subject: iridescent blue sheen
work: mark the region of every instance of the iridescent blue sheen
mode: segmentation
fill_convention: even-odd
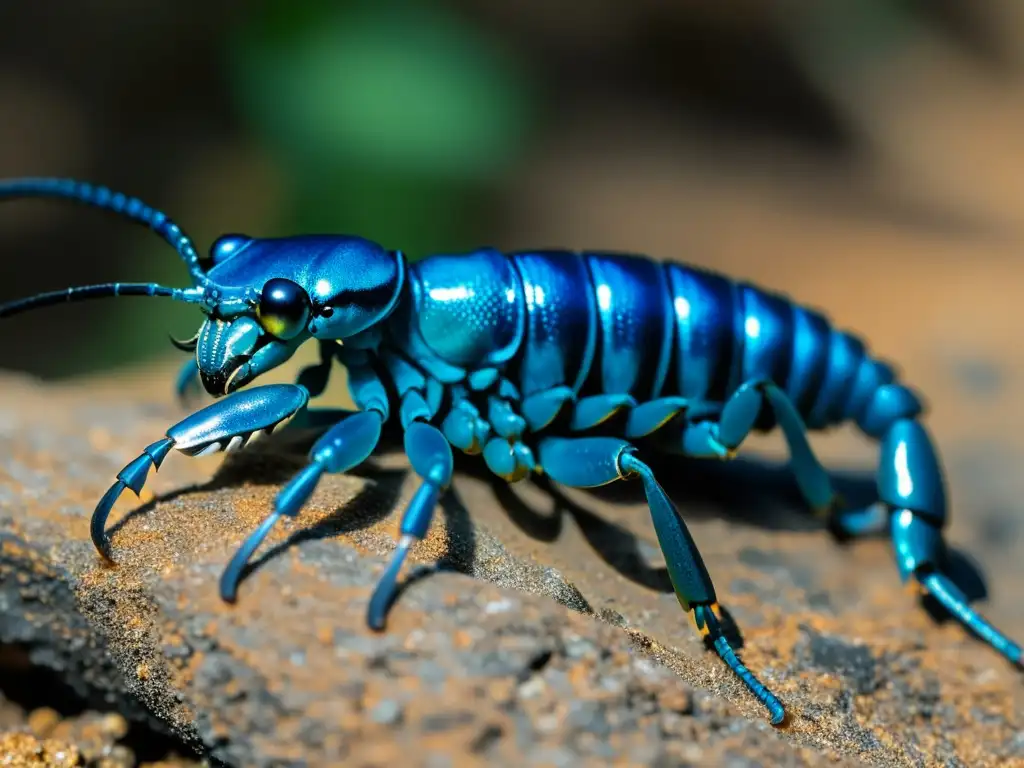
[[[848,334],[833,330],[830,335],[830,342],[828,352],[828,365],[824,380],[819,389],[818,395],[807,416],[807,423],[810,428],[820,428],[840,422],[845,415],[846,405],[856,380],[859,368],[865,360],[864,344],[859,340]]]
[[[675,354],[674,359],[677,394],[691,399],[721,402],[740,385],[738,363],[741,358],[742,344],[738,331],[736,285],[725,277],[681,265],[665,265],[669,278],[672,307],[675,318]]]
[[[404,449],[420,484],[401,517],[398,545],[370,600],[366,620],[373,629],[383,628],[406,554],[428,534],[437,504],[453,478],[452,448],[479,455],[492,473],[512,482],[537,472],[565,485],[587,487],[639,477],[678,600],[726,663],[768,710],[774,725],[784,721],[784,706],[740,661],[717,622],[715,587],[684,521],[641,456],[654,451],[710,458],[731,459],[753,431],[779,426],[790,452],[790,466],[803,497],[838,536],[857,537],[888,528],[901,577],[919,582],[960,622],[1017,665],[1022,650],[974,611],[947,573],[943,534],[948,510],[943,473],[934,443],[919,419],[924,409],[918,393],[899,382],[891,366],[870,356],[862,341],[786,297],[700,269],[611,252],[533,251],[505,254],[486,247],[463,255],[441,254],[408,266],[402,254],[359,237],[323,235],[264,239],[235,234],[220,237],[203,260],[186,234],[164,214],[133,198],[85,183],[59,179],[0,180],[0,200],[43,196],[91,205],[149,227],[170,244],[189,269],[192,287],[176,289],[149,282],[74,287],[0,305],[0,318],[52,304],[118,296],[164,297],[198,305],[206,317],[194,338],[174,345],[196,355],[177,380],[178,393],[186,393],[197,376],[210,394],[224,398],[180,421],[123,468],[94,511],[89,530],[97,550],[109,557],[105,526],[111,508],[126,489],[138,493],[173,448],[189,456],[240,448],[301,412],[326,429],[304,466],[280,492],[267,519],[243,541],[221,577],[221,596],[231,602],[252,557],[279,518],[297,516],[326,473],[347,471],[370,456],[392,415],[404,434]],[[851,421],[879,443],[878,507],[867,510],[842,510],[831,481],[807,442],[807,431]],[[307,400],[324,392],[335,361],[345,368],[356,413],[306,412]],[[303,343],[316,339],[321,361],[302,370],[296,383],[242,389],[289,358]]]
[[[787,382],[794,355],[794,316],[792,302],[745,284],[739,287],[743,320],[741,338],[742,350],[740,379],[744,382],[763,378],[783,387]]]
[[[808,414],[820,390],[829,366],[828,350],[831,338],[831,331],[828,321],[819,313],[804,307],[794,306],[792,363],[788,380],[785,385],[786,393],[800,413]]]
[[[672,353],[671,312],[663,266],[653,261],[620,254],[587,253],[586,260],[591,276],[593,294],[596,298],[599,357],[584,386],[584,392],[608,394],[631,394],[639,401],[654,399],[661,393]]]
[[[518,371],[513,374],[524,397],[565,385],[578,394],[591,367],[597,342],[597,329],[595,324],[596,300],[582,255],[568,252],[515,253],[512,258],[519,272],[523,285],[526,316],[526,331],[518,361]]]
[[[249,287],[259,290],[273,278],[287,278],[302,287],[310,298],[314,314],[309,326],[310,336],[321,339],[343,339],[351,337],[377,323],[389,314],[397,301],[403,285],[404,261],[401,255],[362,238],[341,236],[301,236],[286,238],[251,239],[244,247],[238,248],[208,271],[208,278],[218,286],[241,289]]]
[[[474,369],[504,365],[519,351],[524,332],[526,314],[522,282],[511,260],[493,249],[482,249],[465,255],[438,255],[417,263],[409,271],[409,287],[404,304],[389,322],[389,330],[400,347],[430,373],[444,382],[462,381]]]

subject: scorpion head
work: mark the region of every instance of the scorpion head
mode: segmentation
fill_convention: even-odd
[[[59,179],[26,179],[0,183],[0,199],[20,197],[52,197],[92,205],[149,226],[173,246],[188,267],[194,284],[189,288],[171,288],[153,283],[116,283],[79,287],[45,293],[0,306],[0,318],[50,304],[120,295],[163,296],[200,305],[206,317],[194,338],[174,344],[195,354],[203,386],[213,396],[230,393],[288,360],[302,343],[310,339],[349,341],[378,325],[394,309],[404,284],[404,258],[370,241],[349,236],[310,236],[258,239],[240,235],[224,235],[213,244],[208,259],[201,259],[190,238],[165,215],[139,201],[91,184]]]
[[[400,255],[362,238],[342,236],[307,236],[256,240],[242,235],[225,235],[216,241],[211,250],[212,266],[205,275],[216,286],[221,298],[206,309],[208,316],[195,338],[198,368],[205,388],[213,395],[227,394],[287,360],[301,344],[311,338],[342,341],[352,339],[387,317],[397,301],[403,283],[404,261]]]

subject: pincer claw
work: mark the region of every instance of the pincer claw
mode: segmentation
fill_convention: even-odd
[[[108,560],[112,560],[109,541],[106,535],[106,523],[113,506],[127,488],[139,495],[151,470],[157,470],[170,451],[176,449],[190,456],[204,455],[223,450],[234,450],[242,447],[257,433],[264,432],[268,434],[297,414],[308,402],[308,392],[303,387],[291,384],[274,384],[242,391],[201,409],[167,430],[166,437],[146,447],[141,454],[118,473],[116,481],[104,495],[93,512],[90,523],[91,538],[98,552]]]
[[[272,384],[239,391],[226,398],[215,402],[191,415],[169,429],[166,435],[173,440],[177,449],[190,456],[204,455],[222,450],[232,450],[242,447],[255,434],[261,432],[270,433],[296,415],[308,403],[308,393],[303,387],[292,384]]]

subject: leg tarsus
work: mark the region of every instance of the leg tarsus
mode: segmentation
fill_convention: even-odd
[[[952,615],[964,626],[1011,662],[1019,667],[1024,666],[1021,647],[1003,634],[969,606],[967,598],[948,576],[938,571],[918,572],[915,576],[923,588],[930,594]]]
[[[942,570],[946,560],[946,550],[941,531],[931,522],[907,509],[894,510],[891,516],[891,533],[898,567],[904,580],[913,578],[942,605],[944,609],[967,629],[1015,665],[1022,666],[1022,649],[969,606],[967,597]]]
[[[413,536],[403,535],[400,539],[390,562],[385,571],[380,578],[369,601],[367,611],[367,623],[370,629],[377,631],[381,631],[385,628],[387,615],[396,595],[397,589],[397,579],[409,550],[416,540]]]
[[[233,604],[236,600],[238,586],[250,558],[274,526],[281,515],[275,511],[270,514],[246,539],[236,552],[222,574],[219,583],[220,596],[223,601]]]
[[[126,489],[130,489],[138,496],[141,492],[149,473],[150,469],[158,470],[163,461],[174,446],[174,440],[166,437],[147,446],[139,456],[123,468],[118,474],[115,483],[109,488],[95,508],[90,521],[90,536],[99,554],[109,561],[113,561],[105,531],[107,518],[115,503]]]
[[[220,582],[220,593],[223,600],[232,603],[236,600],[238,586],[248,564],[249,560],[281,517],[296,517],[314,490],[326,468],[324,464],[314,461],[292,478],[275,500],[275,509],[245,540],[236,552],[222,574]]]
[[[729,643],[714,612],[715,604],[698,605],[694,609],[694,620],[701,633],[706,633],[719,656],[757,699],[768,709],[772,726],[778,726],[784,722],[786,714],[784,707],[777,697],[753,675],[739,659],[735,651]]]
[[[91,517],[90,524],[90,533],[93,544],[99,554],[109,562],[113,562],[113,557],[110,548],[110,542],[106,535],[106,522],[114,505],[127,486],[123,481],[117,479],[100,500]]]

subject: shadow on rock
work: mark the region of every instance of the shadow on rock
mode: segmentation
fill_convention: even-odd
[[[309,541],[331,538],[367,528],[382,520],[392,513],[399,495],[404,472],[400,470],[377,470],[373,478],[377,481],[365,487],[350,501],[313,525],[298,530],[282,542],[270,548],[263,554],[246,565],[239,580],[239,585],[252,573],[293,547]]]
[[[750,525],[772,531],[828,531],[828,526],[810,514],[787,465],[742,458],[728,463],[658,456],[650,462],[664,488],[689,521],[718,517],[739,525]],[[619,574],[638,585],[666,594],[674,591],[666,568],[650,564],[651,546],[624,527],[573,501],[543,475],[527,481],[552,502],[549,510],[538,510],[526,502],[510,485],[490,473],[477,457],[457,456],[456,471],[488,483],[498,504],[518,528],[535,540],[552,543],[561,536],[565,515],[570,516],[596,554]],[[288,481],[307,463],[306,454],[322,430],[285,430],[238,453],[229,454],[208,483],[182,488],[152,500],[129,513],[109,529],[112,535],[159,504],[191,493],[208,492],[241,484],[280,485]],[[242,579],[302,542],[336,537],[368,527],[393,514],[407,470],[384,468],[371,460],[350,473],[371,481],[354,499],[317,523],[299,530],[250,563],[243,572]],[[453,487],[442,496],[440,503],[447,529],[446,550],[434,567],[418,567],[400,584],[396,598],[414,583],[436,572],[453,571],[474,575],[478,551],[476,530],[471,514]],[[948,571],[972,603],[987,598],[987,585],[979,565],[965,553],[950,548]],[[852,508],[875,502],[875,478],[868,472],[834,472],[829,474],[834,486]],[[606,503],[636,505],[644,500],[639,483],[616,483],[586,491],[587,495]],[[925,596],[921,603],[937,622],[946,622],[950,615],[932,598]],[[383,436],[379,453],[401,451],[401,435],[391,430]],[[743,639],[727,611],[723,619],[731,641],[741,648]]]

